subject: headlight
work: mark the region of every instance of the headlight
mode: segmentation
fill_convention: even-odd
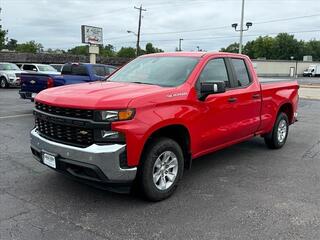
[[[10,78],[16,78],[16,75],[12,73],[9,73],[8,76]]]
[[[111,122],[116,121],[130,120],[131,119],[134,117],[135,111],[134,109],[125,109],[123,110],[119,110],[101,111],[100,114],[100,120],[105,121]]]

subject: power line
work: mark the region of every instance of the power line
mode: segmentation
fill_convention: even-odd
[[[149,35],[164,35],[175,34],[188,33],[205,31],[210,30],[227,29],[231,26],[228,25],[223,26],[211,27],[195,29],[190,30],[178,31],[158,32],[149,32],[141,34],[142,36]],[[311,15],[306,15],[294,17],[266,20],[254,22],[255,25],[262,24],[278,22],[295,20],[297,19],[301,19],[313,17],[319,17],[320,15],[320,14],[313,14]],[[128,37],[126,36],[121,36],[117,37],[109,38],[108,40],[124,39]]]
[[[237,38],[240,36],[236,35],[224,35],[222,36],[211,37],[197,38],[184,38],[185,41],[200,41],[205,40],[224,39]],[[173,42],[177,40],[175,39],[159,39],[157,40],[154,39],[150,40],[144,40],[139,42],[146,42],[144,43],[151,42]],[[285,33],[291,34],[306,33],[319,32],[320,30],[320,29],[314,29],[312,30],[294,31],[287,32]],[[255,37],[265,35],[276,35],[280,33],[281,32],[270,32],[268,33],[251,34],[245,36],[247,37]],[[119,44],[134,43],[131,41],[127,41],[129,42],[119,42]]]

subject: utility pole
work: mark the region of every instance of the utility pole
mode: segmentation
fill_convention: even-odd
[[[244,31],[248,31],[251,26],[253,25],[252,22],[248,22],[247,21],[246,26],[248,28],[244,29],[244,8],[245,0],[242,0],[241,18],[240,27],[240,29],[237,29],[238,25],[238,23],[235,23],[231,25],[235,30],[235,31],[240,32],[239,50],[239,54],[243,53],[242,52],[243,44],[243,33]]]
[[[181,46],[181,42],[185,39],[180,38],[179,41],[179,51],[182,51]]]
[[[142,11],[147,11],[147,10],[142,8],[142,3],[139,8],[137,7],[133,7],[138,10],[139,10],[139,20],[138,29],[137,38],[136,51],[136,55],[139,56],[140,54],[140,37],[141,23],[142,15]]]
[[[240,31],[240,35],[239,50],[239,54],[243,53],[242,52],[243,35],[243,30],[244,14],[244,6],[245,0],[242,0],[242,5],[241,16]]]
[[[1,1],[0,2],[0,30],[2,30],[2,22],[1,24],[2,21],[1,16],[2,12]]]

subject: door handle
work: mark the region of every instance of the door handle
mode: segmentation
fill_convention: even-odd
[[[260,99],[261,95],[259,94],[253,94],[252,98],[255,99]]]
[[[232,103],[237,101],[237,98],[232,97],[228,99],[228,102]]]

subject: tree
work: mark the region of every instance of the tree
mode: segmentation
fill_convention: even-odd
[[[227,48],[223,48],[219,51],[223,52],[238,53],[239,51],[239,43],[235,43],[237,42],[230,44]]]
[[[292,55],[295,59],[300,59],[301,57],[299,53],[299,47],[301,47],[297,39],[294,38],[294,35],[290,35],[287,33],[280,33],[275,37],[274,41],[274,46],[272,50],[273,54],[273,56],[272,54],[273,59],[287,60],[291,58]]]
[[[99,47],[100,49],[100,54],[101,56],[110,57],[114,57],[116,54],[114,46],[110,44],[106,45],[103,47],[101,44],[100,47]]]
[[[16,51],[21,52],[34,53],[43,52],[43,47],[41,43],[38,43],[32,40],[33,41],[25,42],[27,43],[17,44]]]
[[[147,54],[154,53],[163,52],[163,50],[158,48],[153,47],[152,43],[148,43],[147,42],[146,47],[145,53]]]
[[[84,46],[77,46],[68,50],[68,53],[76,55],[88,55],[88,48],[90,48],[86,45],[82,45]]]
[[[6,47],[6,48],[12,51],[15,51],[18,45],[18,41],[16,39],[12,39],[12,38],[7,42]]]
[[[314,39],[310,41],[305,43],[305,47],[304,49],[305,51],[305,55],[310,55],[312,56],[314,61],[320,61],[320,42]]]
[[[119,57],[134,58],[136,55],[136,49],[131,47],[123,47],[118,51],[117,56]]]
[[[252,48],[253,52],[251,54],[253,53],[253,55],[249,57],[251,57],[256,59],[259,58],[264,58],[268,59],[272,58],[272,57],[274,53],[273,51],[275,42],[274,38],[267,36],[261,37],[260,35],[254,42],[253,40]],[[250,43],[249,44],[250,46]]]
[[[5,44],[7,40],[7,36],[6,38],[8,31],[6,30],[2,30],[0,27],[0,50],[4,48],[5,48]]]

